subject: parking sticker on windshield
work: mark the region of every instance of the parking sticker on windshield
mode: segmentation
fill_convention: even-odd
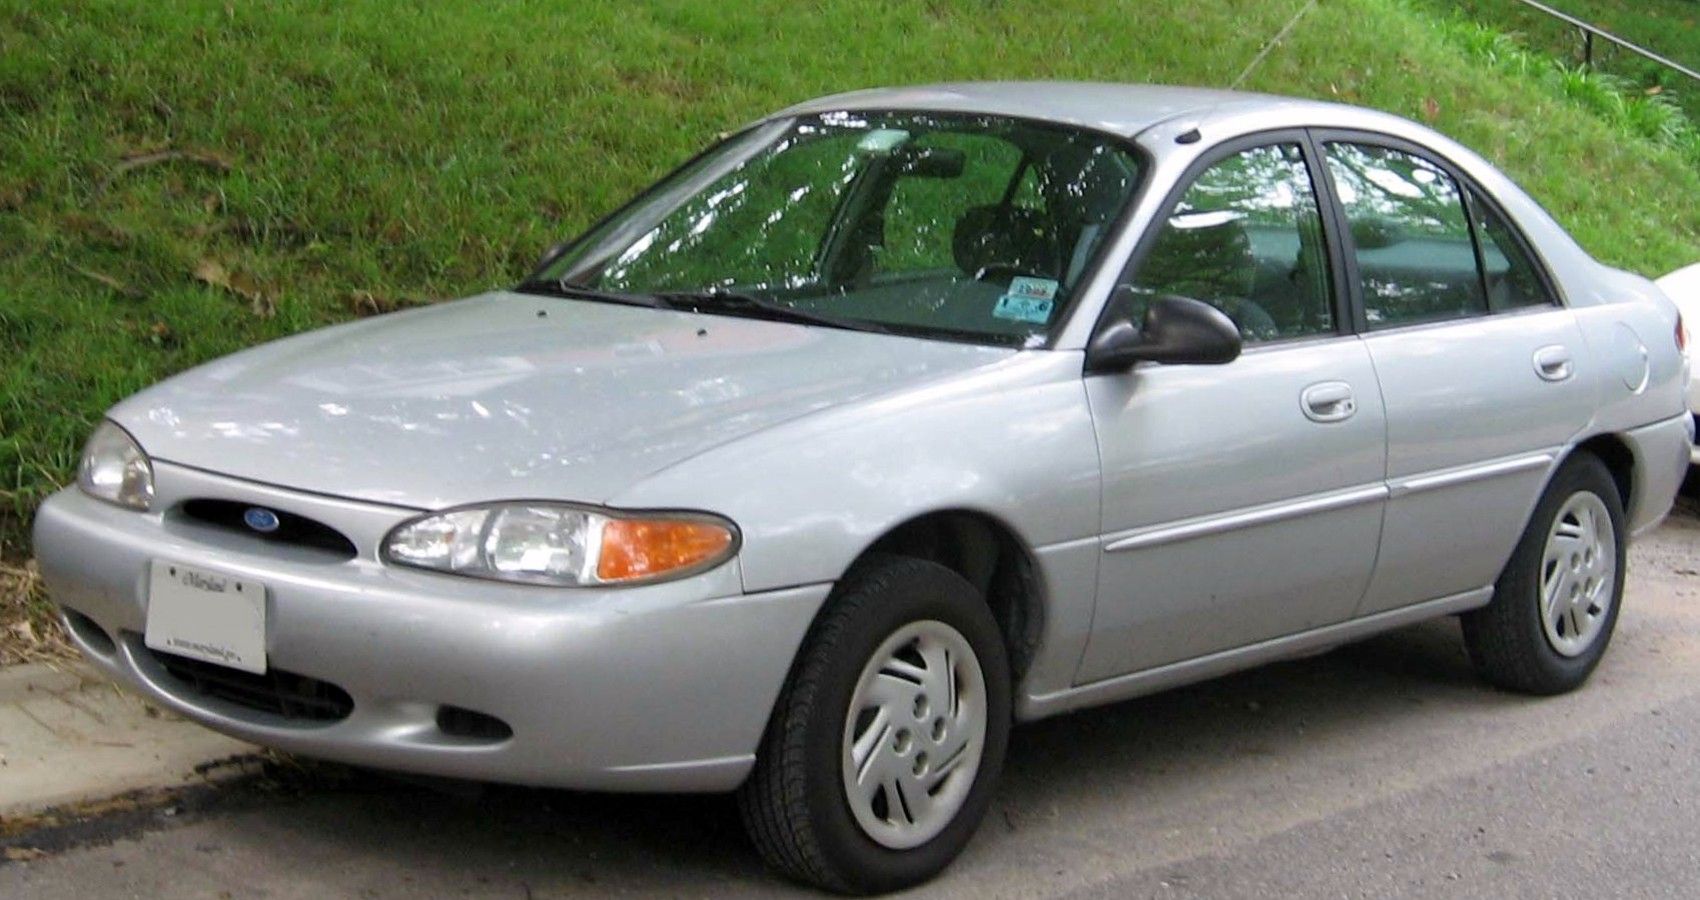
[[[1019,276],[1013,278],[1007,292],[999,298],[993,312],[995,318],[1038,324],[1047,323],[1053,311],[1058,282],[1050,279]]]

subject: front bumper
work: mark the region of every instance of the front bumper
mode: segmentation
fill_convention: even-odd
[[[67,490],[47,500],[37,515],[34,546],[51,598],[71,615],[72,634],[93,664],[156,702],[211,728],[260,745],[360,765],[460,778],[600,790],[710,791],[731,789],[743,780],[789,666],[830,584],[743,595],[736,562],[682,581],[624,589],[563,589],[508,585],[386,566],[377,560],[377,544],[390,527],[417,511],[330,499],[243,482],[156,461],[156,512],[133,513]],[[199,692],[170,673],[144,644],[149,561],[157,558],[226,572],[267,585],[267,657],[270,667],[334,684],[354,700],[347,717],[329,723],[295,721]],[[184,499],[211,497],[265,505],[335,524],[353,540],[357,556],[348,561],[196,523],[173,514]],[[496,739],[451,734],[437,724],[445,705],[494,716],[511,726],[512,736]]]

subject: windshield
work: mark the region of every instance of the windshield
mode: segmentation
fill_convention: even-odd
[[[1138,183],[1141,168],[1134,154],[1113,138],[1092,132],[996,116],[857,112],[765,123],[716,147],[595,228],[532,280],[616,296],[703,297],[702,311],[753,315],[780,305],[830,322],[894,332],[1022,345],[1044,341]],[[714,302],[728,293],[745,303]]]

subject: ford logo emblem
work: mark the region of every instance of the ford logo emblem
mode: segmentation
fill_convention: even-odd
[[[281,522],[278,514],[266,508],[250,507],[243,514],[243,521],[248,527],[257,532],[265,534],[273,533],[279,529]]]

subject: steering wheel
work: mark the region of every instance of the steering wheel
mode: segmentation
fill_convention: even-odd
[[[1279,337],[1281,331],[1274,319],[1266,309],[1254,301],[1243,298],[1235,298],[1228,308],[1223,309],[1239,328],[1243,335],[1254,340],[1269,340]]]

